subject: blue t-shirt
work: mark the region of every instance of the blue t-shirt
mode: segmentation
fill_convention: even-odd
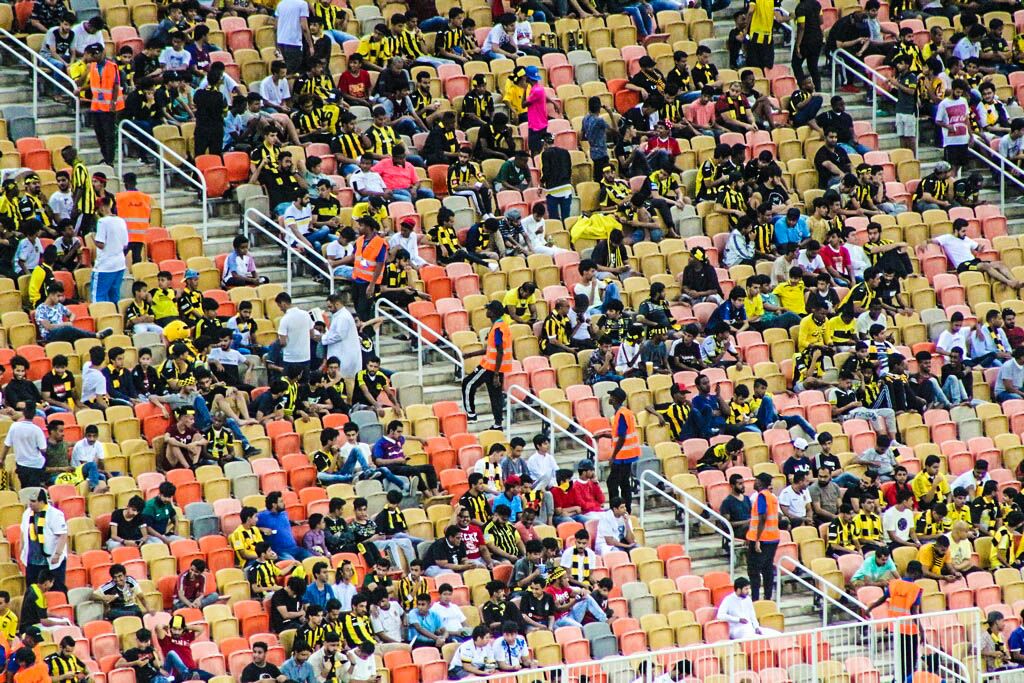
[[[510,522],[514,523],[522,512],[523,507],[521,499],[519,496],[509,499],[504,492],[495,497],[492,502],[492,509],[496,508],[499,505],[504,505],[508,506],[511,512],[509,520]]]
[[[414,628],[414,624],[419,624],[426,630],[432,633],[436,633],[442,626],[441,618],[434,611],[428,611],[427,615],[422,615],[418,609],[413,609],[407,614],[408,632],[408,641],[413,644],[420,642],[429,642],[419,631]]]
[[[709,318],[705,328],[709,333],[722,323],[732,324],[733,323],[741,323],[747,319],[745,308],[743,304],[735,305],[731,300],[727,300],[716,308]]]
[[[318,589],[315,581],[308,585],[302,597],[303,603],[315,605],[323,609],[326,609],[327,602],[334,597],[333,591],[327,583],[322,591]]]
[[[806,217],[802,216],[799,218],[796,225],[791,228],[788,224],[785,216],[780,216],[776,221],[774,226],[776,243],[781,246],[788,243],[799,244],[810,237],[810,232],[807,223]]]
[[[1011,632],[1007,644],[1008,650],[1011,652],[1024,650],[1024,627],[1019,626]]]
[[[274,513],[268,510],[263,510],[257,514],[257,526],[266,529],[273,529],[275,533],[268,535],[266,539],[272,549],[277,553],[286,552],[290,553],[297,545],[292,534],[290,521],[285,511]]]

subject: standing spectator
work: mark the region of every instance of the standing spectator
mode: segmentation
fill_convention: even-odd
[[[311,354],[311,332],[313,328],[313,321],[308,313],[292,303],[291,296],[285,292],[281,292],[275,298],[275,302],[283,314],[278,326],[278,342],[281,346],[284,372],[298,371],[303,377],[308,370]]]
[[[95,200],[96,211],[99,218],[97,222],[95,240],[97,252],[92,269],[91,290],[93,303],[108,302],[116,305],[121,299],[120,289],[127,267],[125,253],[128,246],[128,232],[125,220],[112,214],[111,202],[103,196]]]
[[[68,545],[67,524],[63,512],[56,507],[50,506],[46,489],[40,489],[38,494],[29,502],[28,508],[24,511],[21,522],[21,549],[19,560],[25,567],[25,579],[27,585],[39,583],[39,577],[47,570],[53,581],[53,590],[65,591],[65,577]]]
[[[572,205],[573,194],[571,173],[572,169],[571,157],[568,151],[554,145],[554,138],[546,132],[546,127],[544,133],[538,137],[538,148],[541,152],[541,185],[546,195],[547,210],[551,219],[564,221],[569,218]]]
[[[32,421],[36,415],[36,405],[29,401],[20,413],[16,422],[11,425],[0,449],[0,468],[2,468],[9,451],[13,449],[15,461],[15,470],[21,488],[38,487],[46,487],[45,459],[46,439],[42,429]]]
[[[274,12],[277,19],[276,26],[276,41],[278,49],[282,56],[289,74],[296,74],[300,72],[303,58],[312,48],[314,42],[309,30],[308,19],[310,15],[309,4],[303,0],[283,0],[276,5]]]

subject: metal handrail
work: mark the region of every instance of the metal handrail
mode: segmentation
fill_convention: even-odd
[[[968,145],[968,150],[972,155],[997,173],[1000,181],[1000,210],[1005,212],[1006,181],[1008,180],[1024,191],[1024,169],[991,147],[986,139],[979,135],[975,135],[972,140],[973,144]]]
[[[141,148],[147,153],[158,159],[160,166],[159,174],[160,180],[160,207],[166,211],[165,195],[167,184],[165,170],[170,170],[200,191],[201,207],[203,212],[202,229],[204,243],[209,241],[208,217],[209,213],[207,183],[201,171],[193,164],[130,120],[120,122],[118,129],[117,156],[118,177],[124,177],[124,142],[128,140]],[[172,159],[176,164],[168,160],[167,155]]]
[[[399,328],[401,332],[409,335],[419,340],[416,346],[417,360],[417,370],[420,387],[423,385],[423,373],[426,349],[430,349],[455,366],[456,370],[456,379],[461,378],[464,366],[464,359],[461,350],[454,344],[421,321],[412,316],[388,299],[378,298],[375,304],[375,316],[380,317]],[[376,332],[376,348],[380,349],[380,327]],[[430,330],[430,336],[434,337],[435,341],[429,341],[424,334],[426,330]]]
[[[70,97],[74,104],[74,146],[80,149],[81,100],[78,95],[78,84],[66,73],[56,70],[48,63],[40,58],[39,54],[25,43],[3,28],[0,28],[0,47],[6,52],[31,70],[33,79],[32,96],[32,111],[34,120],[39,121],[39,78],[41,77],[62,92]],[[21,53],[15,46],[29,56]],[[58,75],[59,79],[53,76]]]
[[[876,82],[876,78],[885,82],[889,79],[880,72],[870,67],[864,62],[843,49],[837,49],[832,56],[832,66],[831,95],[835,97],[837,85],[837,69],[841,68],[845,74],[850,74],[873,89],[876,95],[880,95],[894,103],[898,101],[897,96],[891,93]],[[874,101],[871,105],[871,113],[872,131],[877,133],[877,108]],[[914,138],[917,139],[919,124],[915,116],[915,125]]]
[[[732,526],[725,517],[653,470],[647,469],[642,472],[639,478],[639,503],[640,507],[639,522],[642,527],[647,528],[645,521],[647,504],[645,491],[650,490],[670,502],[683,512],[683,543],[688,543],[690,536],[690,517],[694,517],[700,525],[706,526],[722,537],[729,544],[729,576],[735,579],[737,551],[737,541],[732,532]]]
[[[822,610],[822,627],[828,626],[828,614],[830,605],[835,606],[858,621],[869,621],[863,615],[868,606],[855,597],[834,586],[825,579],[798,561],[786,555],[776,559],[776,589],[775,594],[780,600],[782,593],[782,581],[784,575],[816,594],[823,599]],[[849,608],[844,601],[861,609],[861,613]],[[829,591],[839,593],[839,601],[829,595]],[[793,566],[793,571],[782,565],[785,561]]]
[[[278,246],[284,249],[286,262],[286,282],[285,289],[290,295],[292,290],[292,261],[293,255],[326,279],[328,284],[330,294],[334,293],[335,283],[331,272],[307,256],[298,249],[284,241],[280,236],[281,228],[278,222],[254,208],[250,208],[243,214],[243,229],[247,237],[251,242],[253,236],[251,231],[255,230]]]
[[[514,385],[505,392],[505,426],[511,426],[514,406],[525,410],[549,425],[580,446],[588,452],[590,460],[594,461],[595,469],[599,468],[598,454],[595,435],[577,422],[571,417],[566,415],[521,386]],[[552,438],[550,445],[551,454],[555,453],[556,439]],[[556,419],[565,421],[569,427],[564,427],[556,422]]]

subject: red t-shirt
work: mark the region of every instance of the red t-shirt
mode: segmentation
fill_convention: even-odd
[[[569,612],[569,605],[573,594],[571,588],[562,588],[551,585],[544,590],[553,597],[556,609],[554,616],[556,620],[566,616]]]
[[[820,250],[820,256],[827,267],[830,267],[841,273],[849,274],[851,271],[851,260],[850,255],[845,246],[840,246],[838,250],[834,250],[830,245],[823,245]]]
[[[191,645],[196,636],[194,632],[187,630],[178,635],[174,635],[168,630],[166,635],[158,640],[158,642],[165,658],[170,651],[176,653],[188,669],[192,670],[197,668],[192,654]]]
[[[371,83],[367,70],[360,70],[359,75],[353,75],[350,71],[346,70],[339,78],[338,83],[338,88],[342,93],[351,97],[362,98],[364,99],[369,97],[371,88]]]
[[[565,491],[558,486],[554,486],[550,490],[552,494],[554,508],[561,509],[579,506],[582,507],[576,491],[576,483],[573,483],[569,490]]]
[[[605,497],[600,484],[595,480],[591,480],[587,482],[579,481],[574,482],[572,489],[575,493],[584,514],[602,510],[605,501]]]
[[[649,153],[656,150],[665,150],[674,157],[680,153],[680,148],[678,142],[675,138],[670,137],[664,140],[662,140],[655,136],[650,136],[648,140],[645,151]]]
[[[472,560],[480,558],[481,554],[480,548],[486,545],[481,527],[475,524],[471,523],[467,529],[460,529],[460,533],[466,552],[466,558]]]

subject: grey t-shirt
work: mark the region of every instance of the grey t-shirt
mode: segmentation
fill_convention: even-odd
[[[818,503],[823,510],[834,515],[838,513],[841,495],[840,489],[838,485],[832,482],[823,487],[816,481],[808,488],[812,503]]]
[[[590,145],[590,155],[592,159],[605,159],[609,158],[607,144],[607,134],[608,124],[600,115],[588,114],[583,118],[581,129],[584,139],[588,141]]]

